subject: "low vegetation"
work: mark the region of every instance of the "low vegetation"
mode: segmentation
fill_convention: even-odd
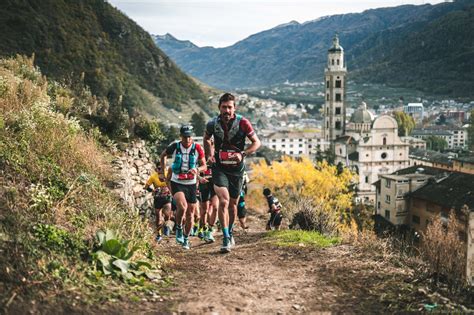
[[[323,248],[339,244],[341,239],[334,237],[326,237],[317,232],[313,231],[295,230],[282,230],[280,231],[271,231],[267,233],[266,237],[272,240],[275,244],[279,246],[298,247],[307,247],[305,246]]]
[[[159,270],[159,265],[149,242],[153,238],[151,229],[139,219],[137,215],[124,207],[105,185],[111,179],[112,173],[108,163],[112,156],[99,145],[105,137],[95,128],[86,128],[73,116],[62,113],[60,104],[68,104],[70,90],[46,79],[33,64],[31,59],[19,57],[12,59],[0,59],[0,190],[0,275],[0,302],[5,308],[28,307],[27,303],[40,303],[47,302],[53,305],[62,298],[74,294],[77,300],[69,303],[77,304],[112,298],[125,292],[130,296],[138,292],[156,289],[156,283],[146,280]],[[104,263],[109,257],[111,265]],[[110,231],[104,234],[98,231]]]

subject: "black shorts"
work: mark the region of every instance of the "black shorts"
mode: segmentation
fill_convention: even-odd
[[[213,169],[212,178],[214,184],[219,187],[227,187],[230,197],[230,198],[237,199],[241,192],[243,181],[243,176],[238,175],[234,175],[228,174],[216,167]]]
[[[245,201],[244,197],[240,196],[240,198],[237,207],[237,215],[239,219],[245,218],[246,216],[246,212]]]
[[[200,197],[200,201],[203,202],[209,201],[214,195],[215,197],[214,183],[213,185],[212,181],[207,182],[209,183],[201,184],[199,185]]]
[[[283,215],[280,213],[282,212],[272,212],[269,220],[267,224],[270,226],[280,226],[282,221]]]
[[[187,185],[181,184],[171,181],[171,190],[173,195],[174,195],[179,192],[183,192],[185,196],[186,201],[189,203],[195,203],[197,202],[196,191],[196,184],[191,184]]]
[[[154,208],[156,209],[160,209],[164,207],[167,204],[171,202],[171,196],[159,196],[159,195],[154,197]]]

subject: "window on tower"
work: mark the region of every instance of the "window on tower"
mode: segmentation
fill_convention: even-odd
[[[336,121],[335,124],[335,129],[340,130],[341,128],[341,122],[340,121]]]
[[[340,115],[341,113],[341,107],[336,107],[335,109],[335,113],[336,115]]]
[[[328,79],[327,83],[326,87],[327,86],[328,89],[329,87],[330,81]]]
[[[336,64],[335,63],[333,58],[332,61],[332,65]]]
[[[327,94],[327,101],[329,101],[329,94]]]
[[[335,97],[335,101],[337,102],[341,102],[342,98],[342,97],[340,93],[336,93]]]
[[[329,107],[327,107],[327,109],[326,114],[329,115]]]
[[[340,65],[340,61],[341,60],[337,59],[337,65]]]
[[[340,80],[336,80],[335,85],[336,88],[341,88],[342,86],[342,81]]]

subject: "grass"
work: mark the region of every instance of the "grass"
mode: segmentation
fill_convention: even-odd
[[[272,239],[276,245],[286,247],[294,247],[298,246],[303,247],[314,247],[323,248],[333,246],[338,244],[342,241],[336,237],[327,237],[315,231],[291,230],[282,230],[280,231],[271,231],[267,233],[266,237]]]

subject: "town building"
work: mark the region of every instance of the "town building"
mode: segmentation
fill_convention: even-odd
[[[262,145],[263,145],[269,148],[283,153],[295,157],[299,156],[314,157],[317,151],[324,149],[322,148],[324,141],[321,132],[286,131],[278,131],[267,134],[265,134],[261,137]]]
[[[453,153],[443,153],[436,151],[432,150],[418,149],[410,149],[409,153],[409,157],[412,165],[425,166],[433,167],[449,171],[453,171],[453,159],[457,155]]]
[[[439,137],[445,140],[447,144],[447,149],[463,149],[467,147],[468,143],[468,133],[465,128],[457,127],[443,127],[437,126],[434,128],[418,129],[412,130],[411,136],[417,138],[426,140],[428,137],[433,136]]]
[[[344,59],[344,51],[336,34],[333,41],[333,45],[328,51],[328,62],[325,70],[326,98],[324,109],[324,117],[323,134],[328,146],[334,153],[336,157],[336,163],[341,163],[355,171],[358,175],[357,199],[364,202],[375,202],[375,189],[372,183],[378,180],[379,174],[390,174],[398,169],[408,167],[410,163],[408,154],[410,143],[402,140],[398,135],[398,126],[395,119],[387,115],[383,115],[376,118],[367,108],[366,104],[362,103],[359,109],[353,112],[346,126],[345,83],[347,71]]]
[[[323,132],[324,138],[327,142],[333,141],[344,134],[345,130],[345,119],[346,115],[345,100],[345,90],[347,69],[345,64],[344,55],[344,49],[340,46],[337,34],[333,39],[333,46],[328,51],[328,61],[325,70],[325,86],[324,123],[324,128]]]
[[[422,103],[408,103],[407,105],[403,107],[403,111],[414,118],[416,121],[420,121],[423,119],[424,115],[424,107]]]
[[[377,190],[376,199],[376,215],[395,227],[407,228],[418,235],[422,235],[434,217],[440,215],[443,221],[449,224],[449,214],[451,210],[455,211],[456,218],[463,228],[459,232],[460,239],[466,243],[467,250],[466,275],[469,282],[474,285],[474,246],[473,242],[474,234],[474,174],[447,171],[442,169],[417,165],[388,174],[381,175],[379,180],[374,184]]]

